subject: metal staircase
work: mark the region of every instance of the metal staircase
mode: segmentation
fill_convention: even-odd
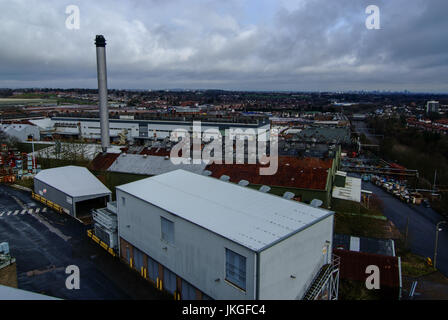
[[[305,294],[302,300],[316,300],[321,292],[326,288],[328,293],[328,300],[337,300],[338,296],[339,276],[339,270],[340,258],[332,254],[332,259],[331,263],[323,265],[312,282],[309,288]]]

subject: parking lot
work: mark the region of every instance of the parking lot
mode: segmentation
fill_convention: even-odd
[[[87,227],[68,216],[54,212],[32,199],[30,194],[24,191],[14,189],[4,185],[0,185],[0,242],[7,241],[10,246],[11,255],[17,259],[18,288],[64,299],[159,299],[167,298],[125,265],[88,239],[86,235]],[[73,264],[80,268],[80,290],[68,290],[64,284],[69,275],[65,273],[66,267]]]

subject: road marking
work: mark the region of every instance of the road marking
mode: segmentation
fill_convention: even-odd
[[[12,212],[13,211],[9,211],[7,214],[8,217]]]
[[[36,213],[39,213],[40,209],[41,208],[37,208],[36,211]]]
[[[4,213],[3,211],[1,214],[0,212],[0,217],[2,217]]]
[[[26,211],[26,209],[25,209],[21,211],[22,216]]]
[[[42,212],[46,212],[47,210],[47,208],[43,208]]]
[[[16,216],[18,212],[19,211],[15,211],[13,214],[13,216]]]
[[[29,209],[28,212],[30,214],[34,213],[33,212],[33,209]]]

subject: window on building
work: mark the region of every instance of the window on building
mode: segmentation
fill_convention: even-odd
[[[123,207],[124,205],[125,207],[126,201],[125,197],[121,197]]]
[[[246,259],[245,257],[230,250],[226,248],[226,280],[244,290],[246,289]]]
[[[169,243],[174,243],[174,223],[171,221],[163,217],[161,217],[161,229],[162,239],[168,242]]]

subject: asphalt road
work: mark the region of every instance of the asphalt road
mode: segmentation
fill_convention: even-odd
[[[446,220],[431,208],[427,208],[422,205],[418,206],[407,204],[394,197],[379,187],[369,182],[362,181],[362,188],[373,192],[383,201],[384,207],[384,215],[391,220],[404,235],[407,223],[409,217],[408,234],[408,242],[412,252],[421,256],[433,259],[435,246],[436,225],[438,221]],[[442,225],[442,229],[439,233],[437,260],[437,269],[446,276],[448,276],[448,224]]]
[[[165,298],[157,290],[122,263],[111,256],[104,250],[87,238],[86,233],[86,227],[71,217],[59,214],[48,209],[44,210],[44,206],[33,200],[28,193],[10,188],[0,184],[0,242],[9,241],[11,255],[16,258],[18,278],[18,288],[64,299],[158,299]],[[70,290],[66,288],[65,281],[68,276],[65,272],[68,265],[75,265],[79,267],[80,273],[80,290]]]

